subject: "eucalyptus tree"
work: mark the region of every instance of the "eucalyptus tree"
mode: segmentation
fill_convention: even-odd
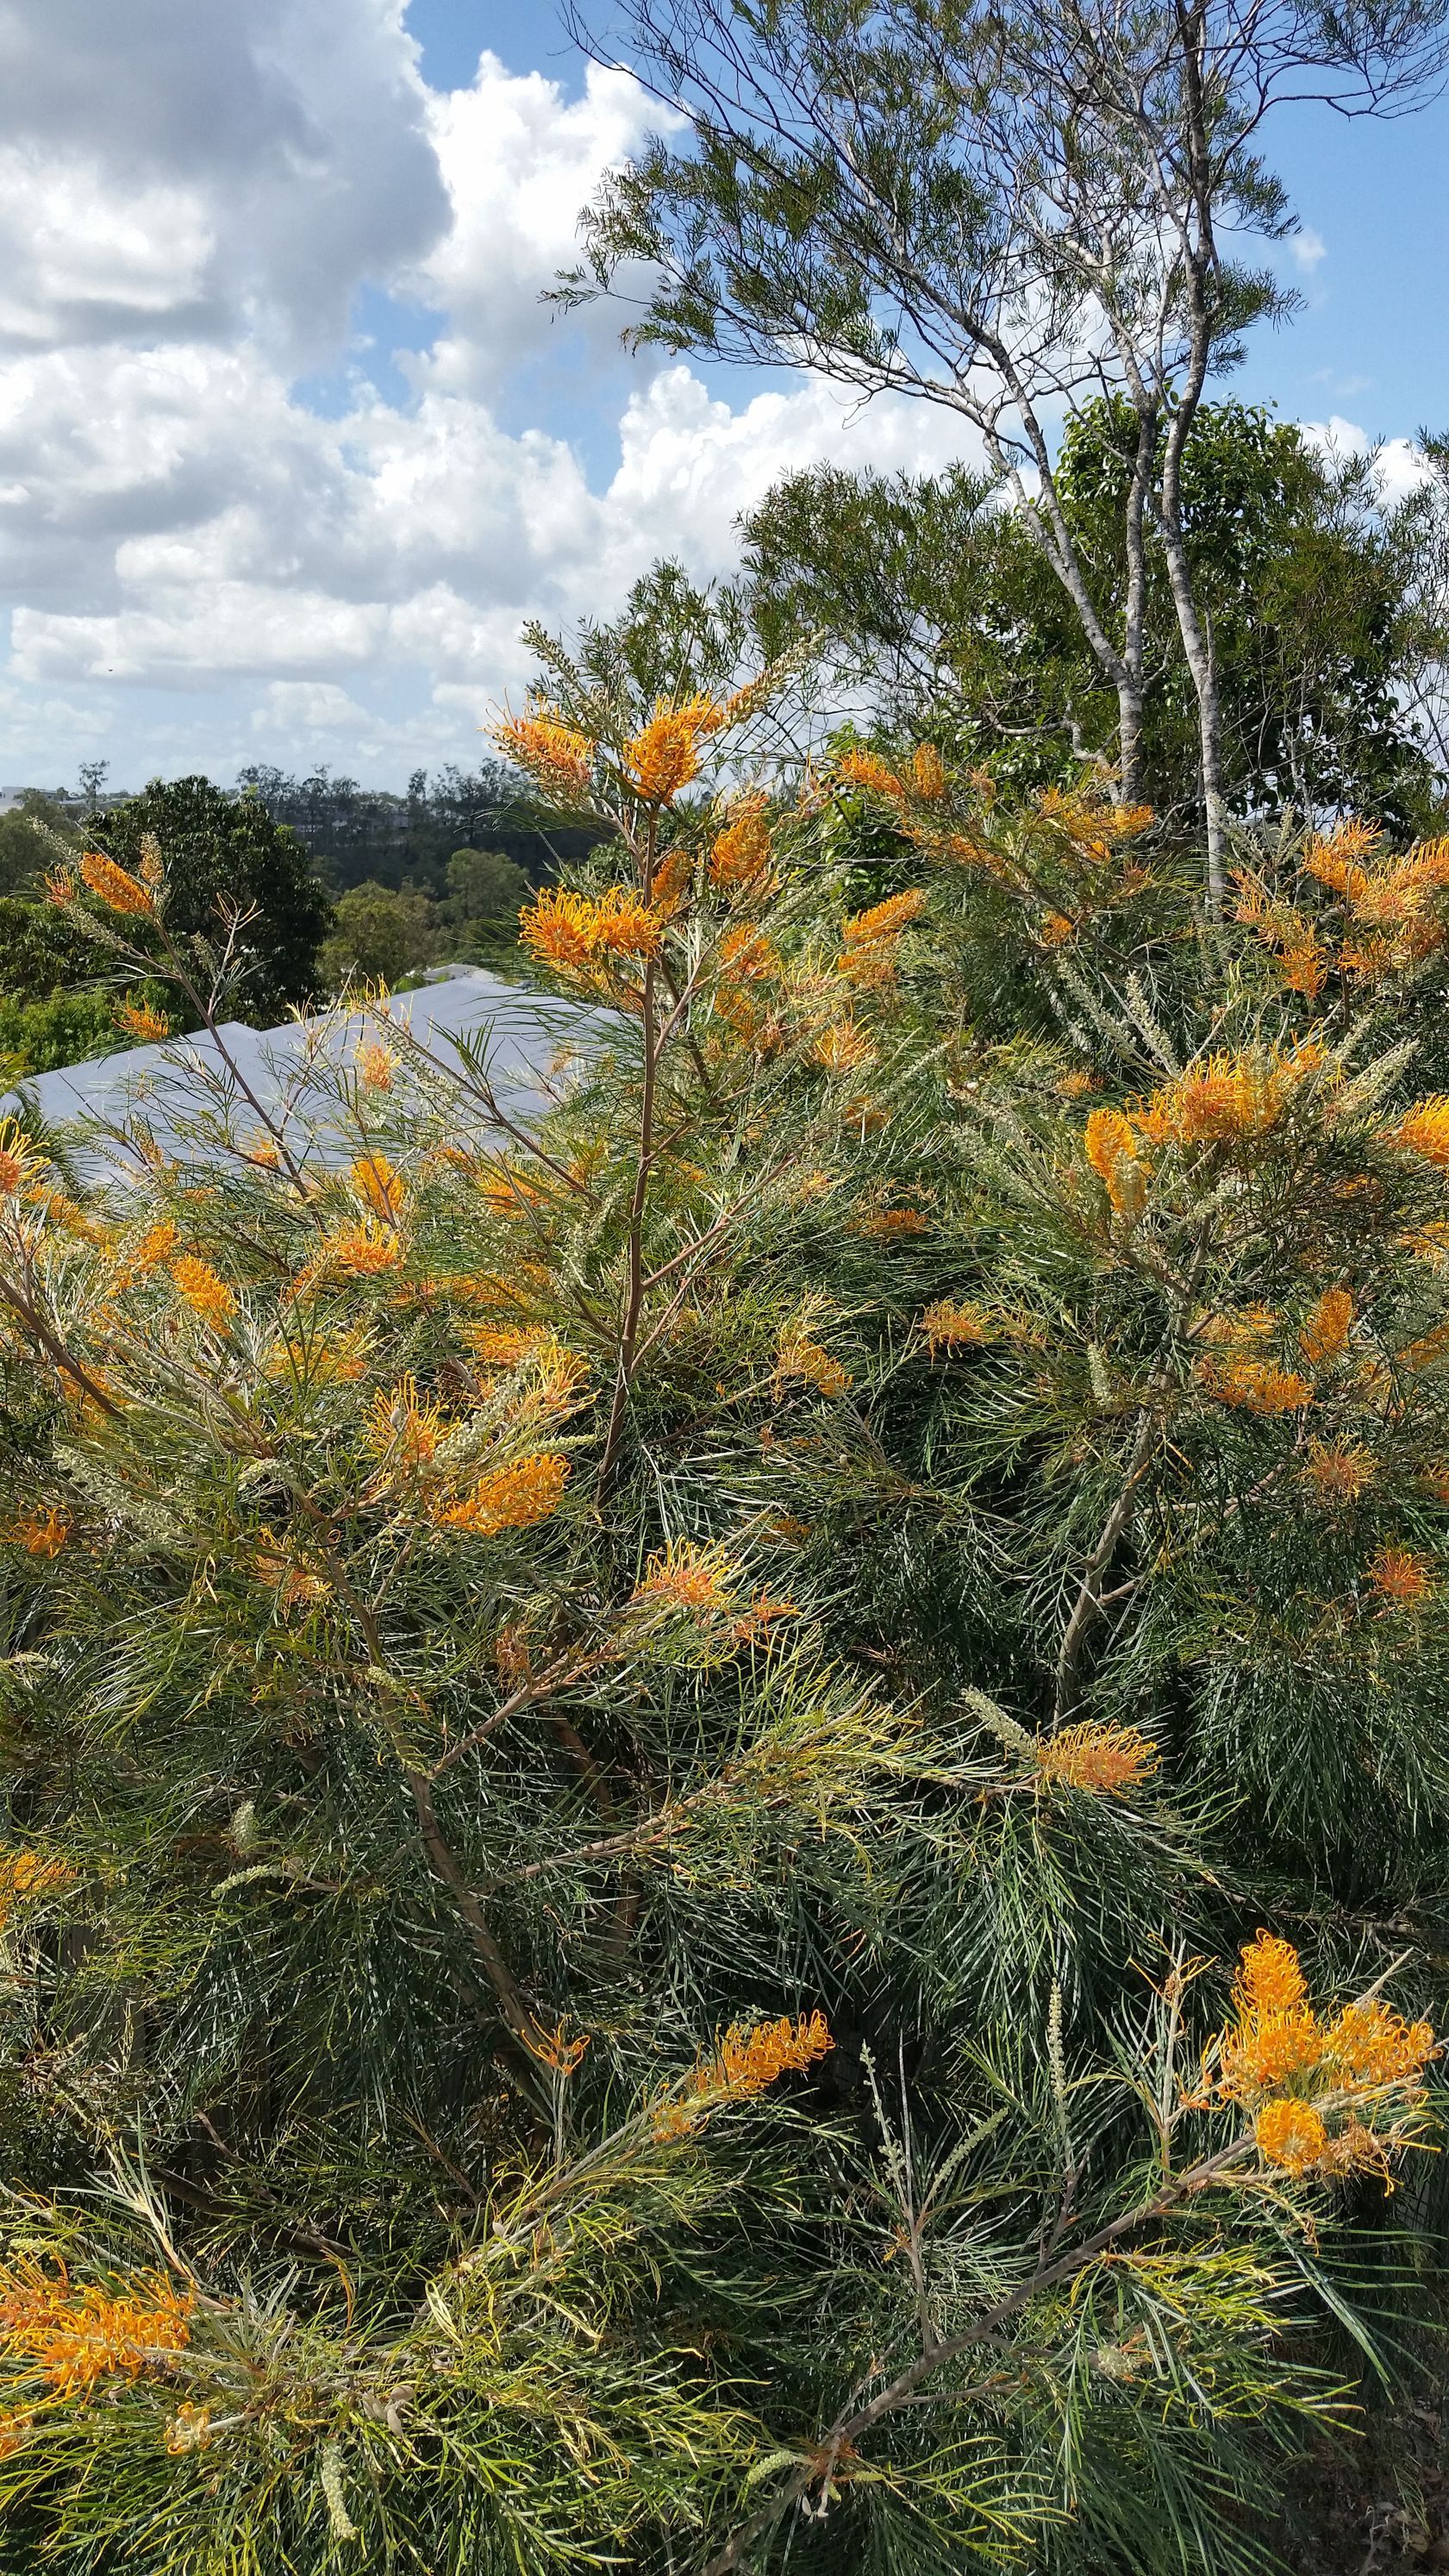
[[[1116,695],[1120,796],[1133,802],[1141,766],[1148,544],[1161,544],[1198,711],[1200,782],[1210,899],[1221,899],[1226,828],[1220,699],[1211,631],[1200,610],[1184,528],[1181,473],[1187,438],[1212,374],[1235,362],[1247,327],[1292,305],[1269,271],[1246,266],[1235,245],[1286,237],[1296,219],[1257,147],[1263,122],[1281,101],[1316,97],[1348,115],[1403,112],[1426,96],[1443,71],[1446,0],[1075,0],[620,0],[621,55],[667,111],[665,128],[607,181],[583,216],[584,259],[556,290],[566,303],[643,281],[632,341],[820,372],[868,398],[889,390],[944,405],[973,433],[1067,597],[1095,662]],[[1061,416],[1102,395],[1125,395],[1130,432],[1122,510],[1128,578],[1117,616],[1107,613],[1062,504],[1054,457]],[[606,50],[574,9],[572,31],[593,52]]]

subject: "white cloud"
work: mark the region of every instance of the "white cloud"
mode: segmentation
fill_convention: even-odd
[[[1426,480],[1427,469],[1413,441],[1402,436],[1376,442],[1362,427],[1335,414],[1326,421],[1302,423],[1303,435],[1332,459],[1345,462],[1376,453],[1379,483],[1386,499],[1392,502],[1402,499]]]
[[[1290,247],[1293,258],[1299,269],[1309,276],[1313,275],[1327,254],[1327,245],[1314,228],[1305,225],[1290,237]]]

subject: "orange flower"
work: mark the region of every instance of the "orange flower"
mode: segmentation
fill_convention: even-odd
[[[773,853],[773,840],[765,818],[764,800],[749,800],[737,808],[732,820],[717,835],[712,845],[709,868],[712,883],[723,889],[758,889],[767,875]]]
[[[772,941],[761,932],[743,923],[727,931],[721,940],[719,952],[719,971],[721,978],[736,983],[776,978],[782,971],[782,960]]]
[[[341,1229],[329,1236],[317,1258],[298,1276],[299,1289],[314,1276],[329,1271],[362,1277],[373,1276],[399,1264],[403,1258],[402,1244],[394,1227],[382,1228],[370,1217],[358,1225]]]
[[[1315,1401],[1312,1384],[1298,1373],[1284,1370],[1274,1362],[1237,1352],[1223,1358],[1205,1358],[1197,1363],[1195,1374],[1205,1393],[1214,1400],[1264,1416],[1306,1409]]]
[[[63,2269],[54,2277],[26,2264],[0,2275],[0,2346],[14,2359],[30,2363],[58,2396],[87,2396],[100,2378],[112,2374],[127,2377],[169,2369],[189,2342],[192,2299],[158,2276],[139,2276],[117,2296],[90,2284],[74,2292]]]
[[[509,717],[491,729],[506,755],[547,787],[573,801],[589,796],[596,746],[587,736],[562,721],[556,709],[541,706],[519,717]]]
[[[1263,1135],[1279,1122],[1301,1081],[1326,1063],[1324,1049],[1314,1040],[1301,1041],[1291,1052],[1218,1054],[1199,1059],[1174,1081],[1155,1092],[1132,1113],[1132,1125],[1150,1142],[1183,1145],[1242,1141]]]
[[[435,1456],[443,1430],[443,1412],[436,1400],[420,1398],[415,1375],[408,1371],[392,1389],[375,1392],[364,1432],[365,1445],[374,1454],[404,1472],[429,1464]]]
[[[1383,2086],[1414,2086],[1436,2049],[1432,2028],[1425,2020],[1407,2025],[1400,2016],[1373,1998],[1346,2006],[1325,2034],[1325,2052],[1345,2088],[1373,2089]]]
[[[936,801],[944,795],[946,782],[944,766],[940,752],[931,743],[921,742],[913,751],[911,766],[911,785],[916,795],[926,801]]]
[[[1362,1445],[1334,1446],[1314,1440],[1309,1445],[1306,1474],[1324,1500],[1352,1502],[1375,1480],[1378,1469],[1373,1455]]]
[[[678,1538],[650,1558],[646,1574],[635,1587],[630,1599],[634,1606],[680,1609],[697,1618],[733,1607],[740,1569],[719,1546],[702,1546]]]
[[[39,1158],[32,1140],[13,1119],[0,1120],[0,1197],[19,1197],[32,1182]]]
[[[681,2098],[660,2100],[655,2106],[650,2121],[654,2136],[661,2141],[688,2133],[711,2111],[730,2101],[756,2100],[788,2071],[804,2071],[833,2049],[834,2042],[824,2015],[817,2011],[794,2022],[787,2016],[751,2027],[732,2025],[712,2058],[699,2062],[686,2080]]]
[[[511,1368],[548,1350],[554,1344],[551,1329],[544,1325],[517,1326],[481,1324],[471,1328],[468,1335],[469,1345],[475,1356],[486,1364]]]
[[[1430,1096],[1416,1103],[1406,1112],[1396,1128],[1389,1132],[1385,1141],[1408,1151],[1441,1168],[1449,1167],[1449,1093]]]
[[[1140,1214],[1146,1198],[1146,1178],[1138,1164],[1137,1145],[1132,1126],[1120,1110],[1100,1107],[1089,1114],[1083,1134],[1083,1150],[1089,1163],[1105,1185],[1111,1205],[1116,1213],[1130,1216]]]
[[[900,779],[877,755],[862,749],[852,749],[845,752],[835,764],[838,776],[892,802],[902,802],[906,792]]]
[[[875,1051],[865,1033],[847,1017],[826,1029],[816,1040],[812,1051],[816,1062],[833,1078],[861,1071],[875,1062]]]
[[[851,1384],[850,1372],[820,1344],[803,1331],[787,1333],[781,1341],[774,1374],[777,1387],[792,1380],[809,1384],[828,1397],[843,1395]]]
[[[371,1039],[360,1041],[356,1050],[356,1061],[360,1080],[368,1088],[381,1091],[390,1091],[399,1058],[395,1051],[381,1041]]]
[[[651,720],[622,748],[622,767],[640,797],[650,803],[667,804],[699,774],[699,739],[718,729],[724,712],[710,697],[701,695],[679,702],[658,698]]]
[[[930,1220],[920,1211],[909,1206],[872,1212],[857,1219],[850,1230],[862,1238],[888,1240],[919,1235],[928,1230]]]
[[[37,1903],[76,1884],[77,1872],[68,1862],[33,1848],[18,1848],[0,1854],[0,1931],[8,1924],[17,1905]]]
[[[570,1471],[567,1459],[555,1453],[535,1453],[483,1475],[466,1498],[437,1514],[440,1525],[478,1536],[493,1536],[510,1529],[531,1527],[552,1515],[562,1500]]]
[[[666,923],[664,915],[624,887],[616,886],[600,899],[562,889],[547,889],[520,915],[520,937],[540,960],[560,973],[597,981],[600,968],[617,958],[648,960],[660,955]]]
[[[1388,1604],[1403,1608],[1418,1608],[1431,1597],[1434,1586],[1432,1564],[1405,1545],[1384,1544],[1377,1552],[1368,1569],[1368,1582]]]
[[[195,1255],[184,1254],[170,1264],[170,1275],[178,1293],[188,1307],[214,1330],[222,1330],[236,1313],[236,1298],[229,1286],[208,1263]]]
[[[947,1297],[935,1301],[926,1307],[921,1317],[921,1328],[931,1349],[981,1345],[991,1338],[993,1328],[990,1317],[978,1306],[969,1302],[960,1302]]]
[[[171,1034],[171,1024],[167,1015],[145,1002],[138,1003],[127,997],[125,1001],[115,1006],[113,1016],[118,1026],[143,1043],[157,1043],[165,1040]]]
[[[394,1170],[387,1156],[378,1148],[353,1161],[350,1174],[353,1187],[378,1222],[395,1226],[404,1204],[405,1184],[402,1175]]]
[[[53,1506],[48,1506],[43,1514],[32,1512],[22,1515],[7,1535],[28,1553],[43,1558],[52,1558],[61,1552],[70,1537],[70,1521]]]
[[[1304,1355],[1314,1366],[1345,1351],[1355,1311],[1353,1297],[1346,1289],[1337,1288],[1324,1291],[1307,1318],[1298,1340]]]
[[[895,938],[924,911],[926,899],[923,890],[910,888],[844,920],[842,935],[847,950],[858,950]]]
[[[1312,2104],[1290,2098],[1273,2098],[1264,2104],[1255,2117],[1255,2139],[1265,2162],[1296,2176],[1321,2163],[1328,2145],[1328,2132],[1320,2115]]]
[[[1140,1731],[1132,1727],[1081,1722],[1037,1743],[1033,1751],[1036,1768],[1041,1781],[1097,1795],[1117,1795],[1136,1787],[1156,1769],[1160,1758],[1156,1749]]]
[[[122,914],[154,917],[156,912],[155,895],[148,886],[129,874],[111,858],[100,852],[85,852],[80,861],[80,876],[87,888],[101,899],[109,908]]]

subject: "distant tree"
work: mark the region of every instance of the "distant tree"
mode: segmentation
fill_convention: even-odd
[[[65,849],[73,848],[77,837],[75,827],[60,805],[39,791],[25,790],[17,807],[0,817],[0,896],[39,891],[40,880]],[[5,961],[0,957],[0,975]]]
[[[215,937],[219,907],[253,915],[240,935],[248,958],[248,978],[240,1000],[249,1015],[263,1020],[307,999],[317,989],[318,951],[331,919],[331,900],[296,833],[274,820],[258,795],[229,795],[202,775],[169,782],[154,779],[137,798],[87,817],[86,829],[99,845],[129,868],[139,864],[143,839],[151,833],[161,845],[169,886],[168,921],[173,935]]]
[[[1210,900],[1223,900],[1227,817],[1214,633],[1194,584],[1184,516],[1184,447],[1211,376],[1237,360],[1245,327],[1292,304],[1269,273],[1245,267],[1240,246],[1295,229],[1283,189],[1262,160],[1261,127],[1279,101],[1329,100],[1346,114],[1400,111],[1431,92],[1444,63],[1445,0],[1257,0],[1140,0],[1001,0],[987,9],[945,0],[768,0],[622,0],[597,40],[571,5],[573,32],[614,59],[618,47],[671,118],[632,164],[611,172],[586,218],[586,261],[559,288],[565,302],[646,280],[635,340],[823,373],[862,396],[898,391],[946,408],[979,438],[1117,703],[1117,756],[1124,798],[1136,795],[1148,674],[1144,617],[1148,537],[1159,539],[1199,723],[1199,788]],[[1060,491],[1051,421],[1107,391],[1121,395],[1127,423],[1119,501],[1128,578],[1118,617],[1106,622]]]
[[[1416,597],[1423,554],[1381,505],[1371,461],[1338,467],[1262,410],[1232,402],[1202,407],[1183,457],[1183,514],[1193,579],[1215,633],[1225,796],[1235,816],[1355,807],[1398,827],[1428,819],[1436,800],[1433,766],[1405,701],[1424,623]],[[1072,775],[1082,755],[1114,758],[1118,709],[1062,592],[1016,513],[1002,508],[990,480],[958,467],[939,477],[854,475],[826,466],[785,478],[744,522],[746,603],[767,651],[814,632],[837,678],[867,690],[897,723],[910,705],[926,725],[948,722],[964,756],[1024,785]],[[1198,796],[1198,714],[1160,546],[1148,546],[1142,620],[1149,689],[1140,748],[1139,784],[1160,809],[1190,812]],[[1061,504],[1103,616],[1120,615],[1130,576],[1122,539],[1123,421],[1106,403],[1085,407],[1069,424],[1055,468]]]
[[[526,871],[499,851],[464,848],[453,852],[446,869],[447,891],[440,909],[451,954],[465,960],[497,952],[516,943],[519,912],[531,889]]]
[[[428,894],[418,889],[397,890],[366,882],[338,897],[333,926],[320,951],[319,970],[324,984],[335,991],[347,981],[395,983],[402,975],[434,963],[438,952],[437,910]]]

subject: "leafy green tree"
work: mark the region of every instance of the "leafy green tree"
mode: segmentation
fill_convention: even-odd
[[[495,955],[517,947],[519,913],[530,892],[528,876],[516,863],[499,852],[466,848],[454,852],[447,866],[447,892],[439,909],[449,950],[461,960]]]
[[[1281,812],[1370,811],[1399,830],[1426,822],[1437,801],[1434,766],[1409,701],[1425,620],[1417,594],[1423,559],[1397,512],[1383,508],[1370,461],[1336,467],[1263,410],[1230,403],[1202,407],[1183,459],[1184,519],[1194,579],[1216,635],[1226,795],[1238,819]],[[896,720],[914,703],[920,725],[949,724],[964,756],[1024,784],[1067,778],[1084,755],[1111,761],[1118,711],[1055,584],[1013,513],[1002,510],[989,482],[958,469],[939,478],[853,476],[828,466],[785,479],[744,522],[747,603],[768,650],[816,629],[825,635],[838,679],[867,683]],[[1121,615],[1128,574],[1120,536],[1131,418],[1100,403],[1070,423],[1056,470],[1063,508],[1104,618]],[[1140,785],[1161,811],[1187,816],[1197,801],[1197,712],[1160,553],[1149,546],[1143,633],[1155,679],[1144,712]]]
[[[38,897],[43,876],[78,845],[76,828],[60,806],[38,791],[25,791],[16,807],[0,816],[0,898],[16,895]]]
[[[168,873],[171,929],[181,937],[216,941],[220,912],[247,916],[239,936],[247,968],[234,1000],[248,1018],[265,1023],[317,990],[320,945],[331,921],[331,900],[296,834],[273,820],[256,796],[230,796],[201,775],[171,781],[153,780],[139,796],[88,817],[87,833],[101,849],[134,873],[149,835],[159,844]]]
[[[318,972],[325,985],[336,991],[345,981],[394,983],[406,974],[433,963],[438,955],[437,911],[430,896],[417,889],[396,891],[374,883],[364,883],[336,899],[332,928],[319,953]]]
[[[1147,668],[1144,617],[1148,531],[1156,531],[1198,717],[1200,786],[1210,902],[1224,901],[1227,817],[1214,634],[1196,591],[1184,517],[1184,450],[1211,376],[1236,361],[1247,326],[1290,307],[1271,275],[1227,254],[1228,241],[1280,239],[1294,228],[1284,190],[1262,158],[1262,125],[1281,99],[1325,98],[1347,113],[1395,112],[1432,93],[1445,57],[1444,0],[1393,10],[1272,0],[1246,14],[1233,0],[1146,0],[1128,16],[1098,0],[1009,0],[985,10],[941,0],[886,0],[867,11],[811,0],[753,9],[735,0],[627,0],[597,42],[626,55],[673,120],[630,165],[611,173],[586,216],[586,263],[559,288],[565,302],[646,279],[636,340],[826,373],[859,395],[899,391],[947,409],[976,432],[1115,699],[1123,800],[1136,797]],[[1104,623],[1059,487],[1048,419],[1108,390],[1129,406],[1133,431],[1119,526],[1128,575],[1120,619]],[[587,44],[583,8],[570,21]]]

